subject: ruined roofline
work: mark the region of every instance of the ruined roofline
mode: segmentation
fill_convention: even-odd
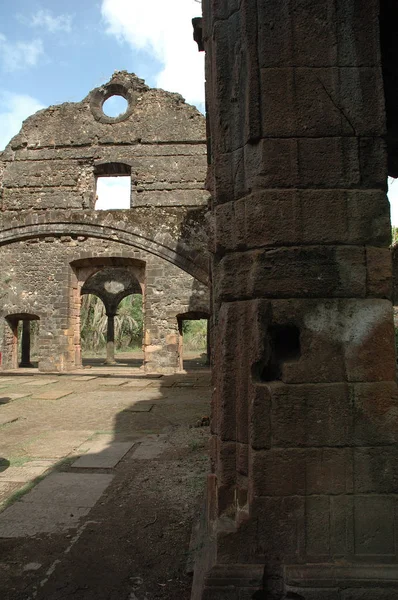
[[[179,93],[171,92],[158,88],[152,88],[145,83],[144,79],[139,78],[136,74],[125,71],[115,71],[109,81],[93,89],[81,100],[77,102],[66,102],[49,106],[35,112],[24,120],[18,133],[10,139],[4,150],[0,152],[0,160],[7,160],[9,156],[8,152],[14,150],[25,147],[46,147],[45,143],[29,144],[24,138],[25,131],[30,128],[39,127],[35,122],[45,117],[67,114],[73,111],[84,111],[90,109],[87,115],[82,114],[82,118],[87,116],[91,113],[95,121],[101,124],[117,124],[128,120],[139,106],[144,95],[149,94],[155,101],[176,106],[180,109],[184,108],[191,113],[189,118],[198,117],[205,118],[196,107],[187,103]],[[129,105],[125,113],[115,118],[106,116],[102,110],[102,106],[107,99],[115,95],[121,95],[128,101]],[[193,140],[181,140],[181,142],[194,143],[205,143],[205,135],[203,139]],[[86,145],[77,141],[72,145]],[[70,142],[66,141],[65,146],[71,146]],[[131,143],[140,143],[139,139]],[[176,140],[170,140],[170,143],[176,143]],[[44,124],[39,124],[41,130]],[[57,142],[56,147],[62,147]],[[156,143],[166,142],[162,140]]]

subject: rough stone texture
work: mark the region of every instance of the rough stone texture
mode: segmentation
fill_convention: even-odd
[[[114,313],[117,303],[129,293],[142,293],[145,309],[143,342],[145,354],[144,366],[149,371],[171,372],[181,368],[181,338],[177,317],[189,313],[209,314],[206,221],[208,193],[204,188],[206,168],[205,118],[178,95],[152,89],[134,75],[116,71],[110,82],[92,92],[80,103],[67,103],[40,111],[25,121],[20,132],[0,155],[0,246],[2,302],[1,317],[2,369],[17,368],[17,324],[20,319],[40,318],[39,369],[43,371],[63,371],[81,366],[80,333],[81,293],[96,293],[104,302],[109,313]],[[131,174],[131,209],[94,211],[97,175]],[[130,103],[126,114],[114,119],[105,117],[101,107],[104,100],[114,93],[123,94]]]
[[[393,320],[389,214],[386,196],[387,154],[384,139],[387,132],[383,83],[391,90],[392,58],[383,38],[394,2],[382,3],[382,53],[380,49],[379,1],[337,0],[306,1],[203,0],[203,23],[211,161],[207,180],[212,193],[211,235],[213,298],[212,357],[213,362],[212,473],[209,477],[203,553],[194,576],[193,599],[333,600],[394,598],[398,587],[397,504],[397,391]]]

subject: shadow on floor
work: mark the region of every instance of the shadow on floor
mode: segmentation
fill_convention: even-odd
[[[34,488],[7,508],[0,516],[0,557],[0,599],[5,600],[18,600],[22,597],[34,597],[38,600],[63,600],[70,597],[76,600],[158,600],[189,599],[192,579],[186,568],[192,523],[204,488],[205,476],[208,470],[207,447],[208,428],[198,428],[196,424],[208,411],[209,389],[209,371],[196,368],[193,372],[156,379],[140,374],[130,376],[147,385],[140,391],[133,389],[130,396],[119,387],[114,393],[123,398],[124,406],[114,417],[113,432],[109,432],[109,441],[97,452],[93,449],[104,432],[88,440],[92,449],[80,455],[87,463],[72,466],[79,458],[79,453],[58,462]],[[8,459],[0,459],[0,470],[8,468]],[[104,390],[102,394],[111,401],[112,393]],[[113,467],[112,458],[120,452]],[[123,444],[129,449],[123,455]]]

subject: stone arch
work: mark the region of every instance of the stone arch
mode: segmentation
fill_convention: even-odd
[[[180,268],[202,283],[208,286],[209,280],[207,268],[207,257],[187,248],[182,247],[179,243],[171,238],[167,240],[167,245],[147,235],[133,232],[114,226],[108,226],[104,224],[71,222],[60,221],[54,222],[45,222],[38,224],[27,224],[15,227],[11,227],[0,232],[0,245],[23,241],[34,238],[42,238],[48,236],[83,236],[118,242],[150,253],[164,259]]]
[[[130,257],[112,256],[97,257],[93,256],[89,257],[85,256],[71,262],[70,309],[69,326],[73,336],[73,347],[70,347],[70,358],[77,368],[82,365],[81,341],[80,337],[81,325],[80,321],[81,311],[81,297],[85,294],[93,294],[100,298],[105,307],[108,319],[108,339],[110,334],[109,327],[116,313],[117,308],[123,298],[134,293],[141,293],[144,300],[145,290],[145,267],[146,263],[142,260]],[[103,280],[114,278],[116,272],[120,281],[124,279],[128,284],[122,292],[112,295],[101,289],[98,281],[93,283],[94,278],[101,278],[101,274],[104,274]]]

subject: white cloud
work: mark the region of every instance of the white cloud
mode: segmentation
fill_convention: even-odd
[[[155,80],[157,86],[170,91],[178,92],[184,96],[188,102],[201,105],[204,101],[204,53],[199,53],[197,46],[193,39],[193,33],[191,19],[200,15],[201,9],[199,4],[193,0],[173,0],[169,2],[162,0],[102,0],[101,12],[107,25],[107,32],[128,43],[134,50],[144,50],[163,65]],[[146,74],[136,73],[141,77]]]
[[[40,39],[36,39],[29,42],[22,41],[10,42],[4,35],[0,33],[0,61],[4,70],[7,72],[11,72],[36,65],[40,56],[44,54],[42,41]]]
[[[72,29],[72,15],[62,14],[57,16],[53,16],[49,10],[45,10],[41,9],[36,12],[32,17],[29,24],[33,27],[40,27],[44,29],[51,33],[63,32],[70,33]]]
[[[38,100],[28,95],[18,94],[6,92],[0,92],[0,121],[1,125],[0,132],[0,150],[4,149],[13,136],[17,134],[21,127],[22,121],[32,114],[44,107]]]
[[[131,178],[128,176],[120,176],[118,177],[99,177],[97,180],[97,200],[95,206],[95,210],[124,209],[130,209],[131,183]]]

